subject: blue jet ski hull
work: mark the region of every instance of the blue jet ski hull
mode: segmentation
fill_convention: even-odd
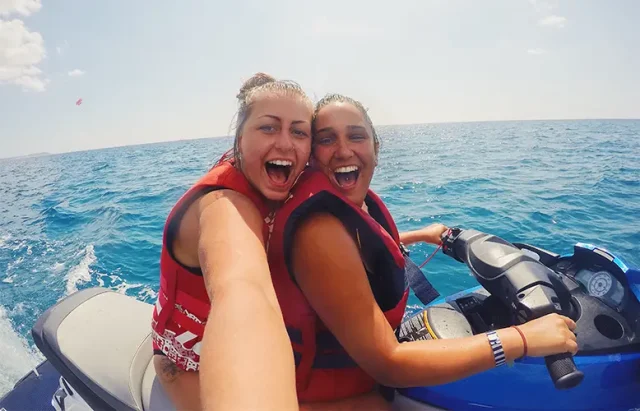
[[[52,409],[51,400],[59,385],[60,374],[49,361],[44,361],[36,367],[37,373],[33,370],[16,383],[13,390],[0,399],[0,410],[12,411],[25,410],[48,410]]]
[[[625,411],[634,410],[640,406],[640,353],[608,356],[574,357],[577,366],[585,372],[585,378],[580,386],[568,391],[557,391],[551,383],[544,362],[531,359],[516,362],[513,366],[496,369],[453,383],[434,387],[419,387],[399,390],[400,394],[416,401],[440,408],[454,410],[484,410],[491,409],[514,410],[598,410]],[[14,389],[0,400],[0,408],[7,411],[18,410],[50,410],[52,398],[59,385],[60,375],[48,360],[37,366],[38,376],[32,371],[16,384]]]

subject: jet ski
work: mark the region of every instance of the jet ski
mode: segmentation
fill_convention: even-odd
[[[576,356],[561,355],[544,358],[523,358],[509,364],[449,384],[391,390],[394,410],[624,410],[640,409],[640,271],[628,267],[609,251],[593,245],[577,243],[570,255],[561,255],[527,244],[509,242],[496,236],[474,230],[452,229],[443,239],[442,252],[467,265],[480,285],[435,301],[405,320],[397,332],[400,342],[464,337],[524,322],[554,312],[569,316],[576,321],[579,350]],[[53,408],[60,411],[97,410],[174,410],[156,377],[152,361],[150,320],[153,306],[104,288],[96,287],[77,292],[60,301],[40,316],[32,330],[34,342],[47,359],[16,384],[14,389],[0,400],[0,411]]]
[[[559,355],[542,358],[525,357],[508,366],[502,366],[453,383],[431,387],[419,387],[399,390],[400,394],[418,402],[454,410],[640,410],[640,270],[632,269],[606,249],[578,242],[570,255],[560,255],[531,245],[508,242],[498,237],[473,230],[455,229],[443,238],[443,252],[468,266],[480,286],[436,301],[403,323],[399,330],[400,341],[406,341],[464,337],[518,324],[555,312],[572,318],[577,324],[576,333],[579,351],[575,356]]]

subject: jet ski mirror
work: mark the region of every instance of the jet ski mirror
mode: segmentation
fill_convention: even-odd
[[[473,230],[464,230],[456,228],[444,236],[442,249],[444,253],[461,262],[465,263],[478,281],[489,293],[500,300],[511,313],[515,322],[522,323],[552,313],[556,313],[575,318],[576,314],[569,291],[558,274],[512,244],[496,236]],[[546,357],[545,361],[550,375],[557,389],[565,389],[577,386],[583,380],[584,374],[577,370],[571,354],[567,353]]]

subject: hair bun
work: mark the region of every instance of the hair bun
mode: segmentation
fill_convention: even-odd
[[[249,91],[255,88],[263,85],[269,83],[277,81],[275,78],[265,73],[260,72],[255,74],[250,78],[244,82],[239,91],[236,97],[240,100],[244,100]]]

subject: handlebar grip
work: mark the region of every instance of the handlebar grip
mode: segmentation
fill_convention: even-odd
[[[567,389],[574,388],[582,382],[584,375],[581,371],[577,370],[573,357],[571,353],[567,353],[557,354],[545,357],[545,362],[550,375],[556,388],[559,389]]]
[[[455,241],[463,230],[455,227],[448,230],[441,234],[440,238],[442,243],[442,252],[447,255],[455,259],[460,262],[464,261],[457,255],[455,246],[454,245]]]

